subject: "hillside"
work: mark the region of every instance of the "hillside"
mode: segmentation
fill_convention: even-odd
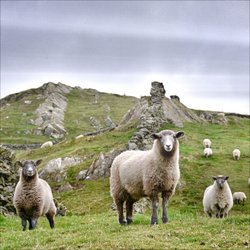
[[[78,172],[85,165],[72,167],[69,171],[69,181],[74,188],[70,191],[62,192],[54,191],[54,196],[68,208],[67,217],[56,217],[56,229],[51,231],[45,218],[41,218],[37,229],[31,232],[25,232],[26,237],[22,236],[20,219],[16,217],[1,217],[2,249],[14,249],[19,248],[32,249],[36,248],[43,249],[112,249],[116,248],[125,249],[210,249],[218,248],[223,249],[247,249],[249,245],[249,216],[250,202],[249,197],[245,206],[235,205],[228,218],[220,220],[206,218],[204,214],[201,201],[205,186],[212,184],[212,175],[224,174],[229,176],[229,183],[233,192],[239,190],[249,194],[247,183],[250,159],[249,150],[249,120],[245,118],[236,121],[234,118],[230,118],[228,125],[210,124],[185,123],[183,129],[187,135],[180,141],[181,151],[180,165],[181,169],[181,186],[169,203],[170,222],[166,225],[160,224],[156,227],[149,227],[150,209],[146,210],[145,214],[136,214],[133,225],[124,228],[118,225],[116,212],[111,209],[112,200],[109,193],[109,179],[105,178],[93,181],[86,180],[77,182],[76,177]],[[91,152],[109,151],[113,147],[118,148],[123,146],[133,131],[114,131],[99,135],[92,141],[88,142],[83,138],[78,141],[74,139],[60,143],[51,149],[39,149],[17,155],[19,159],[31,158],[32,159],[43,158],[45,162],[58,156],[75,155],[87,156]],[[203,149],[202,141],[206,136],[212,139],[214,156],[207,159],[202,156]],[[231,155],[232,149],[238,145],[243,155],[239,161],[234,161]],[[179,130],[175,125],[167,125],[163,128]]]
[[[100,93],[96,94],[96,90],[85,90],[74,88],[66,95],[68,104],[65,112],[64,127],[68,132],[65,138],[50,148],[40,148],[15,152],[18,160],[43,158],[43,163],[38,168],[40,175],[52,160],[59,159],[81,159],[80,163],[60,169],[60,179],[49,179],[55,198],[67,207],[67,215],[63,217],[56,217],[56,228],[51,230],[45,218],[40,218],[38,228],[33,231],[22,232],[20,219],[15,216],[0,216],[1,249],[133,249],[248,249],[250,244],[249,239],[249,222],[250,196],[247,181],[249,177],[250,156],[249,131],[249,118],[206,111],[194,111],[187,108],[175,97],[171,99],[158,95],[154,96],[154,90],[150,97],[143,97],[138,102],[137,98]],[[152,140],[149,139],[151,130],[162,130],[160,129],[185,130],[185,137],[180,140],[180,159],[181,177],[179,187],[169,203],[169,212],[170,222],[164,225],[160,222],[158,226],[153,227],[149,226],[150,206],[146,208],[144,214],[134,214],[134,224],[126,227],[118,225],[116,212],[112,208],[112,198],[110,197],[108,172],[114,151],[124,150],[132,145],[144,149],[152,146]],[[229,175],[228,181],[232,191],[244,191],[248,196],[246,206],[234,205],[227,219],[209,219],[204,215],[202,205],[202,198],[205,188],[213,183],[212,176],[220,174]],[[100,127],[105,127],[105,120],[107,112],[115,123],[122,122],[117,128],[94,136],[84,136],[79,139],[74,139],[77,134],[92,131],[94,127],[89,122],[89,116],[95,117],[100,123]],[[35,106],[26,113],[31,117],[41,102],[33,94],[28,98],[19,98],[20,110],[12,108],[15,104],[9,99],[10,106],[5,104],[2,114],[12,116],[4,111],[11,111],[13,116],[21,113],[24,100],[35,100],[27,107]],[[6,133],[5,142],[43,142],[44,136],[18,134],[8,140]],[[204,158],[202,140],[210,137],[214,154],[211,158]],[[237,147],[241,149],[241,159],[237,161],[232,160],[232,150]],[[9,134],[14,133],[14,124],[11,130],[7,130],[7,121],[5,127]],[[93,175],[90,170],[95,170]],[[164,92],[160,87],[160,92]]]
[[[24,144],[41,143],[51,138],[55,142],[63,138],[71,138],[83,133],[97,131],[101,129],[109,128],[110,123],[117,125],[127,111],[139,100],[135,97],[121,96],[114,94],[102,93],[92,89],[82,89],[78,87],[73,88],[63,84],[46,83],[39,88],[25,91],[8,96],[0,100],[1,107],[0,112],[1,127],[0,130],[0,143],[9,144]],[[50,131],[51,125],[55,127],[51,129],[57,129],[56,133]],[[63,105],[65,105],[65,110],[61,110]],[[63,137],[59,132],[62,131]],[[60,129],[58,133],[58,126]]]

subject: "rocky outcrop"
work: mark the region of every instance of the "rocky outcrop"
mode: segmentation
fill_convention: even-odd
[[[95,159],[89,169],[80,171],[77,178],[79,180],[89,179],[90,180],[94,180],[99,178],[108,177],[110,176],[110,168],[115,157],[125,150],[119,150],[115,149],[105,154],[101,153],[100,154],[98,158],[99,159]]]
[[[40,177],[45,180],[49,182],[62,182],[66,180],[67,179],[67,175],[66,170],[70,167],[74,166],[81,163],[82,160],[80,158],[70,157],[67,157],[63,158],[59,158],[51,160],[48,163],[45,167],[40,174]]]
[[[174,124],[179,127],[183,127],[183,122],[200,122],[204,121],[204,120],[180,102],[180,98],[176,95],[172,95],[170,99],[165,96],[165,90],[163,84],[160,82],[152,82],[151,86],[150,97],[142,97],[137,105],[126,114],[121,121],[120,125],[124,125],[135,120],[139,121],[139,125],[137,127],[138,130],[131,139],[128,144],[128,148],[131,150],[140,149],[148,149],[152,143],[152,139],[150,138],[150,134],[159,130],[164,124],[169,123]]]
[[[15,154],[10,150],[0,145],[0,214],[11,214],[15,212],[15,209],[13,203],[13,197],[16,184],[18,182],[19,178],[19,167],[15,165]]]
[[[66,132],[64,125],[64,113],[67,107],[67,99],[65,95],[69,93],[73,89],[68,86],[61,83],[56,84],[48,82],[50,83],[44,84],[41,88],[42,93],[45,97],[45,101],[41,104],[40,104],[38,108],[35,112],[38,118],[30,122],[39,127],[35,130],[35,134],[40,135],[45,135],[50,136],[54,138],[61,138],[65,136]]]

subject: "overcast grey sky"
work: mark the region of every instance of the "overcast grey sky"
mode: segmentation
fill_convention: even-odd
[[[242,113],[249,114],[249,1],[1,1],[1,97],[30,88],[38,87],[47,81],[60,82],[73,86],[80,86],[84,88],[94,88],[100,91],[114,93],[138,96],[149,95],[152,80],[163,82],[166,90],[166,96],[177,94],[186,106],[191,108]]]

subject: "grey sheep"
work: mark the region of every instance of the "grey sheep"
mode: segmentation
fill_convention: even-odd
[[[207,187],[204,193],[203,200],[204,212],[210,217],[222,218],[228,216],[228,211],[232,208],[233,204],[233,198],[230,187],[229,186],[227,182],[228,176],[226,176],[218,175],[213,177],[214,182],[212,186]]]
[[[30,230],[35,228],[37,223],[38,218],[45,214],[49,222],[51,228],[54,228],[54,217],[56,213],[56,207],[54,203],[51,189],[47,182],[39,178],[37,173],[36,166],[40,164],[43,160],[32,161],[28,160],[23,162],[18,161],[17,163],[21,166],[20,178],[15,189],[13,202],[18,215],[20,216],[23,230],[24,232],[26,229],[27,219],[28,221]]]
[[[159,202],[158,193],[162,193],[162,219],[163,223],[167,223],[168,219],[167,208],[167,204],[170,197],[174,194],[176,186],[180,177],[179,162],[179,143],[177,139],[184,135],[183,131],[176,132],[169,130],[165,130],[153,134],[154,142],[152,149],[147,151],[142,151],[138,150],[134,151],[125,151],[115,158],[111,167],[110,186],[110,190],[118,211],[118,219],[120,224],[130,224],[132,221],[133,203],[139,200],[140,198],[148,196],[151,199],[152,205],[151,225],[158,224],[157,213]],[[126,204],[126,220],[124,219],[123,208],[124,201]]]

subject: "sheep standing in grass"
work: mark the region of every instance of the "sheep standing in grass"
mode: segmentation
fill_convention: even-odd
[[[19,181],[15,189],[14,196],[14,205],[16,209],[17,213],[21,218],[23,231],[27,230],[26,229],[26,224],[28,219],[30,230],[35,228],[37,223],[38,217],[46,215],[52,229],[54,226],[54,217],[56,213],[56,208],[54,203],[51,189],[47,182],[39,178],[37,173],[36,166],[40,164],[43,160],[38,160],[36,161],[31,161],[17,162],[22,168]]]
[[[233,198],[234,204],[241,204],[241,202],[243,206],[244,205],[247,197],[246,198],[246,194],[243,192],[234,192],[233,194]]]
[[[204,151],[204,155],[207,159],[209,156],[212,156],[213,152],[211,148],[205,148]]]
[[[234,149],[232,155],[233,153],[233,159],[235,160],[239,160],[240,158],[240,150],[238,149]]]
[[[53,142],[52,141],[48,141],[44,143],[41,145],[41,148],[52,147],[53,146]]]
[[[206,138],[206,139],[203,140],[203,144],[204,148],[210,148],[212,143],[211,140]]]
[[[228,211],[232,208],[233,204],[233,198],[230,187],[229,186],[227,182],[228,176],[225,176],[219,175],[215,177],[213,177],[214,181],[213,185],[207,187],[204,193],[203,202],[204,209],[205,213],[207,213],[209,217],[213,216],[217,218],[222,218],[228,216]]]
[[[168,221],[167,208],[167,203],[170,197],[174,194],[176,186],[180,177],[179,162],[179,143],[177,139],[183,136],[185,132],[176,132],[169,130],[163,130],[163,131],[153,134],[154,142],[152,149],[147,151],[125,151],[115,158],[111,167],[110,186],[111,194],[117,207],[119,223],[122,224],[130,224],[132,221],[133,203],[143,197],[147,196],[151,199],[152,205],[151,225],[158,224],[157,213],[159,202],[158,193],[162,193],[162,220],[164,224]],[[124,202],[126,202],[126,220],[124,220],[123,207]]]

